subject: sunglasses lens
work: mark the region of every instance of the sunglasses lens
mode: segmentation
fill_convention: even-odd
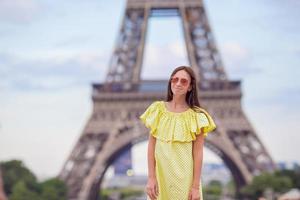
[[[188,81],[187,79],[181,79],[181,84],[183,85],[187,85]]]
[[[186,86],[188,84],[188,80],[184,78],[180,79],[177,77],[173,78],[171,78],[171,82],[174,84],[176,84],[179,80],[180,82],[180,84],[183,84],[181,85]]]
[[[177,76],[176,78],[172,78],[171,81],[173,83],[177,83],[179,79]]]

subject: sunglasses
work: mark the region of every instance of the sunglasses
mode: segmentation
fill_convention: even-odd
[[[173,76],[171,79],[171,83],[176,84],[179,80],[181,84],[181,85],[186,86],[188,85],[188,79],[182,78],[180,79],[177,77],[174,78]]]

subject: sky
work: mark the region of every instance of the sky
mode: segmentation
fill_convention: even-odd
[[[120,28],[126,2],[122,0],[103,1],[99,0],[67,0],[63,1],[51,0],[0,0],[0,160],[21,159],[40,179],[57,175],[80,135],[92,111],[91,84],[102,82],[108,69],[110,59]],[[299,150],[300,132],[300,108],[298,104],[300,100],[300,26],[298,20],[300,16],[300,0],[254,0],[250,1],[234,0],[206,0],[204,3],[210,24],[228,76],[232,80],[241,80],[243,93],[242,102],[243,109],[264,145],[276,162],[300,162]],[[149,22],[142,73],[142,79],[156,79],[167,78],[175,67],[184,64],[188,64],[180,19],[175,17],[169,18],[151,18]],[[138,175],[145,173],[146,159],[146,142],[134,146],[133,150],[134,169]],[[205,149],[204,162],[222,162],[219,158],[207,149]]]

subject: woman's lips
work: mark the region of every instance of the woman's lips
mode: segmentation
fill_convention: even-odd
[[[174,89],[178,90],[182,90],[182,88],[175,87]]]

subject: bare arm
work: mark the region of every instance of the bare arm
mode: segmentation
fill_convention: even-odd
[[[156,178],[155,169],[155,158],[154,154],[155,150],[156,138],[151,135],[149,136],[148,147],[148,178]]]
[[[192,188],[198,189],[199,187],[200,178],[201,174],[203,158],[203,153],[204,139],[203,132],[201,129],[201,134],[197,136],[197,137],[195,141],[193,141],[193,158],[194,162],[193,173],[193,177]]]
[[[156,138],[154,137],[150,134],[148,144],[148,180],[146,188],[147,190],[147,194],[150,196],[151,200],[157,199],[159,191],[156,177],[155,166],[155,150]]]

